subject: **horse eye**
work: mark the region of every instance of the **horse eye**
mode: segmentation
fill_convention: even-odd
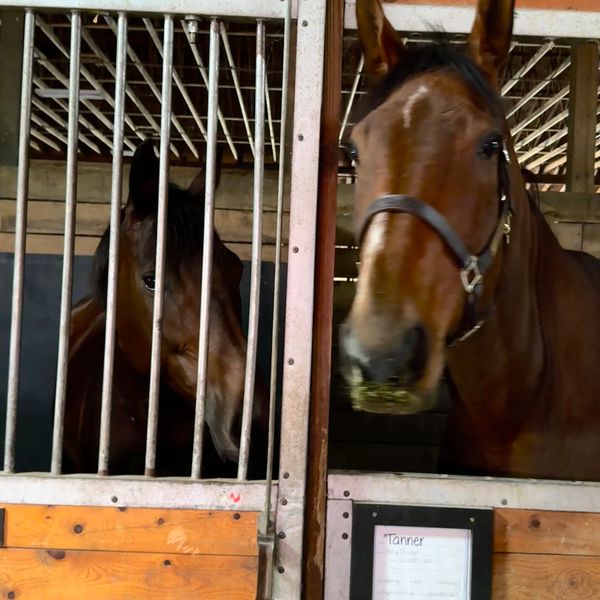
[[[356,166],[359,161],[358,151],[356,147],[352,142],[348,142],[345,147],[345,151],[348,158],[351,162],[352,166]]]
[[[479,153],[482,157],[486,159],[490,159],[501,151],[502,147],[502,138],[497,135],[492,135],[484,140],[481,145],[479,149]]]
[[[154,291],[155,289],[155,277],[154,273],[149,273],[151,274],[144,275],[142,278],[144,284],[146,288],[150,291]]]

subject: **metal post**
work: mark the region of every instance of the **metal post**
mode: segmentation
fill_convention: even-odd
[[[263,191],[264,153],[265,99],[265,24],[263,20],[258,20],[256,39],[255,128],[254,134],[255,146],[253,215],[251,270],[251,276],[249,306],[249,316],[243,410],[242,418],[240,450],[238,466],[238,480],[244,480],[247,476],[254,395],[258,330],[258,314],[260,295],[260,285],[262,242],[262,213]]]
[[[115,108],[114,117],[110,225],[109,254],[106,309],[104,360],[98,470],[99,476],[108,474],[110,440],[111,406],[112,399],[115,341],[117,285],[119,254],[119,235],[121,215],[122,175],[122,158],[124,131],[125,101],[127,30],[127,15],[120,13],[118,19],[115,88]]]
[[[73,10],[71,21],[70,64],[69,75],[69,102],[66,180],[65,218],[62,289],[59,331],[58,359],[55,404],[51,468],[52,474],[60,474],[62,462],[64,417],[67,385],[67,375],[69,348],[70,320],[72,293],[72,279],[76,208],[77,180],[77,155],[79,108],[81,28],[81,15]]]
[[[207,379],[209,332],[209,316],[212,274],[214,218],[214,205],[216,174],[216,152],[219,58],[219,23],[218,19],[212,19],[210,25],[209,69],[207,137],[204,232],[203,243],[200,316],[199,331],[198,366],[195,419],[191,478],[199,478],[201,470]]]
[[[14,469],[15,439],[20,362],[22,317],[24,270],[26,243],[28,186],[29,170],[29,152],[33,56],[35,25],[35,14],[30,10],[26,10],[25,14],[19,129],[15,240],[12,294],[11,326],[9,358],[7,397],[7,406],[4,453],[4,471],[11,473]]]
[[[156,244],[155,285],[153,323],[148,421],[145,462],[145,476],[154,476],[155,470],[160,379],[162,322],[164,293],[164,279],[166,247],[166,229],[168,197],[168,179],[172,89],[173,42],[174,25],[172,16],[166,15],[164,24],[162,86],[161,101],[161,125],[159,171],[159,188]]]

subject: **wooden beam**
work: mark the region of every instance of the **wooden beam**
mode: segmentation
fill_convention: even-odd
[[[594,162],[598,101],[598,82],[599,50],[596,41],[572,45],[572,62],[570,70],[570,84],[567,152],[567,192],[594,192]]]
[[[333,292],[333,283],[335,256],[338,140],[340,126],[344,0],[329,0],[327,4],[324,71],[319,174],[315,282],[311,398],[309,421],[305,527],[304,535],[303,590],[302,596],[304,600],[315,600],[323,597],[325,545],[329,405],[331,370]]]

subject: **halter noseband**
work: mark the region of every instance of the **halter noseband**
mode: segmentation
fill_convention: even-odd
[[[510,200],[508,171],[507,167],[510,161],[506,148],[502,148],[498,155],[498,165],[499,211],[498,223],[488,243],[478,255],[471,254],[460,237],[444,216],[430,205],[417,198],[405,195],[393,194],[380,197],[370,205],[363,219],[359,232],[359,246],[362,241],[371,220],[375,215],[384,212],[412,214],[422,220],[442,238],[457,263],[461,282],[467,295],[467,302],[461,323],[456,333],[449,337],[447,341],[449,345],[465,340],[478,330],[483,323],[483,319],[476,316],[476,300],[481,296],[484,275],[492,264],[504,238],[510,244],[511,219],[514,214]]]

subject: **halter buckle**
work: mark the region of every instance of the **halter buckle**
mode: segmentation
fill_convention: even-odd
[[[503,227],[503,233],[506,240],[507,245],[510,245],[510,235],[512,230],[511,225],[512,214],[509,211],[506,216],[505,221]]]
[[[463,287],[468,294],[472,294],[475,289],[482,279],[482,275],[479,269],[478,257],[471,255],[468,263],[464,268],[460,270],[460,276]]]

